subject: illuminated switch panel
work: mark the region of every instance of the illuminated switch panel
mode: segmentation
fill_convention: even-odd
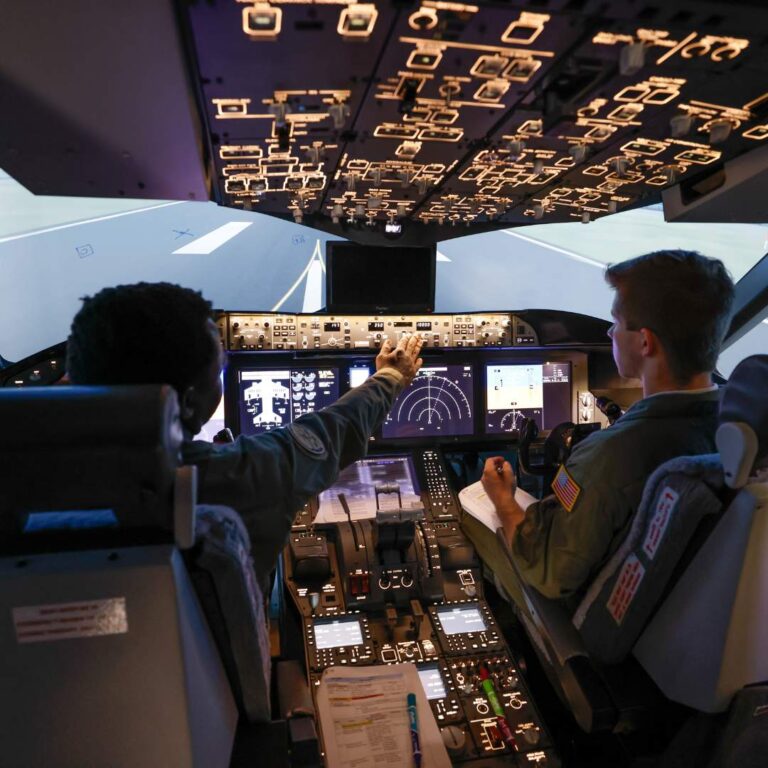
[[[282,315],[275,313],[240,313],[230,312],[220,314],[217,321],[228,351],[291,350],[345,350],[358,351],[379,349],[387,339],[397,342],[403,335],[417,333],[421,335],[427,348],[504,347],[539,344],[534,328],[518,317],[509,313],[470,313],[458,315],[439,314],[427,315]]]
[[[260,314],[239,314],[229,313],[228,318],[228,347],[230,351],[242,351],[296,349],[299,334],[296,315]]]

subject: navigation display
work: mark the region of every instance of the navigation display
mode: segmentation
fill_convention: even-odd
[[[556,362],[558,363],[486,364],[486,397],[485,430],[487,434],[519,433],[525,418],[533,418],[540,430],[551,430],[560,423],[571,420],[571,362]]]
[[[428,700],[444,698],[447,694],[442,675],[437,664],[429,664],[418,667],[418,674]]]
[[[336,401],[339,397],[339,370],[335,368],[287,368],[277,370],[245,369],[238,372],[240,430],[242,434],[249,435],[262,433],[274,428],[287,425],[303,414],[314,412]]]
[[[325,621],[314,621],[315,642],[318,649],[334,648],[344,646],[359,645],[363,643],[363,639],[360,621],[356,618]]]
[[[383,425],[382,436],[386,439],[396,438],[457,436],[473,434],[473,373],[471,365],[445,365],[441,366],[424,366],[414,380],[395,402]]]
[[[438,609],[437,613],[444,631],[446,635],[450,635],[485,631],[487,627],[478,607],[443,607]]]
[[[340,474],[335,484],[319,495],[319,510],[315,522],[342,522],[348,519],[339,499],[339,494],[343,493],[353,519],[365,519],[375,517],[377,506],[381,509],[422,508],[422,504],[411,458],[406,455],[398,455],[363,459],[348,466]]]

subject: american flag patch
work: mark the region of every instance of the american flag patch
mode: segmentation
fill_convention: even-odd
[[[564,465],[561,465],[551,486],[554,493],[564,508],[569,512],[573,509],[580,494],[581,490],[580,486],[575,482],[566,469]]]

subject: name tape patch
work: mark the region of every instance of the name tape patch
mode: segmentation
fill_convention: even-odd
[[[607,609],[617,624],[621,624],[632,602],[645,573],[645,569],[637,557],[633,554],[627,557],[607,603]]]
[[[569,512],[574,508],[582,489],[573,479],[565,467],[565,465],[561,465],[552,483],[552,490],[564,508]]]
[[[19,607],[12,610],[17,642],[22,644],[106,635],[124,634],[128,632],[126,601],[124,597],[108,599]]]
[[[671,518],[672,513],[680,495],[669,487],[665,487],[661,493],[657,502],[655,513],[651,520],[645,540],[643,544],[643,551],[650,560],[654,558],[665,532]]]

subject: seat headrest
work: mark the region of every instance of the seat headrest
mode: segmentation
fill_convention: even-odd
[[[65,446],[69,447],[115,443],[136,446],[161,444],[170,451],[179,449],[182,439],[176,395],[172,387],[155,385],[135,386],[70,386],[0,389],[0,450],[9,447],[23,448],[30,445]]]
[[[754,355],[743,360],[734,370],[722,394],[719,419],[720,423],[716,437],[717,446],[722,458],[727,485],[734,488],[743,486],[752,473],[768,456],[768,398],[765,393],[768,388],[768,355]]]
[[[173,532],[173,489],[183,437],[176,394],[172,387],[152,385],[109,387],[56,387],[0,389],[0,519],[0,535],[16,536],[31,532],[109,526],[120,528],[158,528]]]

